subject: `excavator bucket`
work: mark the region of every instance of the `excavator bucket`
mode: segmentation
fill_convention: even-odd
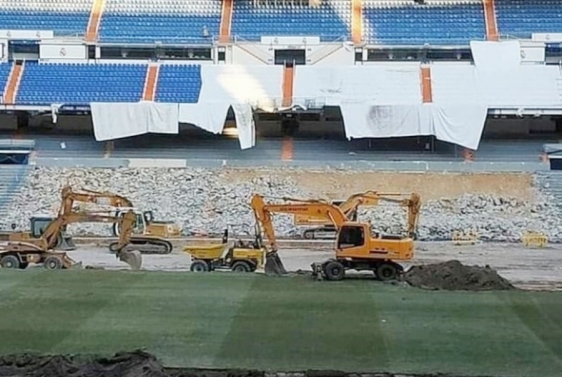
[[[264,269],[266,275],[279,275],[288,274],[277,252],[270,252],[266,254]]]
[[[141,253],[137,250],[126,251],[124,250],[117,254],[118,259],[123,262],[127,263],[131,268],[133,270],[138,270],[141,268],[142,264],[142,257]]]
[[[56,249],[63,251],[69,251],[76,250],[76,246],[73,241],[72,237],[64,233],[62,233],[59,237],[57,244]]]

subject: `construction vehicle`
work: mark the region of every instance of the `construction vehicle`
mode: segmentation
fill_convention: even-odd
[[[110,206],[116,209],[115,216],[120,218],[130,211],[135,212],[135,220],[133,229],[129,244],[126,248],[133,248],[144,254],[168,254],[172,252],[173,248],[173,244],[164,238],[180,237],[181,233],[181,226],[172,222],[154,221],[152,211],[147,211],[141,212],[135,209],[131,201],[123,196],[109,192],[101,192],[85,189],[81,189],[81,191],[75,191],[69,186],[65,186],[62,191],[62,198],[63,202],[67,202],[66,207],[71,208],[74,201]],[[121,222],[114,222],[112,228],[114,236],[120,236],[121,230]],[[110,243],[109,248],[110,252],[115,252],[119,246],[119,241]]]
[[[261,195],[254,195],[251,203],[257,222],[267,237],[269,249],[266,254],[265,271],[269,274],[284,274],[286,271],[278,255],[278,250],[272,218],[272,213],[297,214],[317,218],[321,218],[331,221],[337,229],[335,251],[335,258],[326,261],[312,264],[313,274],[319,278],[324,277],[330,280],[340,280],[344,278],[346,270],[371,270],[379,280],[393,280],[404,269],[398,262],[411,260],[414,255],[414,239],[408,235],[388,235],[377,233],[371,235],[371,224],[350,221],[340,207],[323,200],[303,200],[287,198],[282,198],[284,203],[278,204],[266,203]],[[408,217],[408,233],[415,233],[421,203],[419,196],[415,195]],[[358,198],[362,198],[362,194],[357,194]]]
[[[394,193],[380,193],[376,191],[365,191],[367,192],[351,195],[346,201],[332,201],[331,204],[338,206],[350,221],[357,221],[359,206],[378,206],[381,201],[395,203],[403,207],[408,207],[409,217],[417,215],[411,213],[418,205],[419,199],[419,195],[415,193],[410,194]],[[303,232],[303,238],[307,239],[328,238],[333,238],[336,234],[336,228],[332,222],[328,220],[300,214],[294,214],[294,224],[298,226],[315,226],[315,228],[308,229]],[[409,229],[408,234],[415,239],[415,229]],[[413,222],[413,226],[417,225]]]
[[[190,269],[194,272],[207,272],[221,269],[237,272],[253,272],[262,267],[264,262],[265,249],[260,234],[256,232],[256,236],[254,241],[245,242],[241,240],[238,240],[232,244],[228,242],[228,229],[226,229],[220,244],[197,245],[185,246],[183,250],[191,255],[192,263]]]
[[[138,251],[129,251],[123,250],[129,241],[136,215],[131,211],[119,218],[107,214],[92,212],[82,212],[70,211],[62,205],[57,218],[39,217],[31,219],[31,234],[20,233],[20,238],[26,241],[8,241],[0,243],[0,267],[5,268],[26,269],[30,263],[41,264],[48,269],[69,269],[78,265],[64,252],[56,252],[52,250],[57,243],[62,229],[69,224],[83,222],[105,222],[110,223],[119,222],[123,230],[116,253],[118,259],[130,265],[132,269],[140,269],[142,262],[142,257]]]

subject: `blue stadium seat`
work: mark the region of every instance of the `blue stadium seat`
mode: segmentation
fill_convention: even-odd
[[[12,64],[6,63],[0,63],[0,96],[2,96],[8,80],[11,70]]]
[[[497,21],[499,31],[502,36],[509,36],[521,38],[530,38],[532,33],[562,33],[562,0],[495,0],[495,4]]]
[[[192,44],[212,43],[212,38],[219,35],[221,12],[221,0],[163,0],[156,2],[152,0],[108,0],[100,23],[100,41],[105,42],[138,43],[149,43],[160,42],[170,44],[174,43],[183,44],[194,43]],[[204,33],[205,27],[209,36],[205,38]]]
[[[484,40],[486,35],[484,9],[481,0],[475,1],[454,1],[446,5],[442,2],[430,3],[423,5],[416,4],[411,1],[399,1],[363,0],[364,11],[363,36],[365,40],[374,43],[404,45],[411,44],[420,45],[426,43],[435,45],[458,44],[467,44],[472,40]]]
[[[69,36],[84,35],[86,31],[92,6],[92,0],[4,0],[0,2],[0,29],[9,30],[52,30],[57,36]]]
[[[40,64],[29,62],[25,66],[16,100],[17,105],[42,105],[59,104],[84,105],[93,102],[137,102],[142,98],[147,69],[147,64],[90,64],[68,63]]]
[[[201,65],[161,65],[159,71],[158,81],[156,89],[155,101],[159,102],[178,103],[197,103],[202,85],[201,74]]]
[[[323,0],[319,9],[307,6],[274,5],[268,6],[254,6],[252,0],[235,0],[231,29],[231,36],[250,41],[259,41],[261,36],[318,36],[324,41],[333,41],[343,38],[350,39],[351,11],[351,0]]]

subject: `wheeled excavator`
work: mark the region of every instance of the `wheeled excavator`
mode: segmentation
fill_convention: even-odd
[[[62,229],[71,223],[90,222],[119,223],[122,230],[116,251],[116,257],[136,270],[140,269],[142,262],[142,257],[138,251],[129,251],[125,250],[130,238],[136,216],[132,210],[121,217],[95,212],[82,212],[70,210],[63,204],[60,209],[57,218],[51,219],[44,217],[31,219],[31,232],[35,233],[35,237],[31,234],[20,233],[22,241],[8,241],[0,244],[0,266],[7,268],[26,269],[30,263],[42,263],[46,269],[68,269],[73,267],[77,264],[66,253],[53,251]]]
[[[66,207],[70,209],[75,201],[105,205],[117,208],[115,216],[120,218],[130,211],[135,212],[135,220],[128,248],[134,248],[144,254],[170,254],[173,248],[172,243],[164,238],[171,238],[181,236],[181,227],[171,222],[157,221],[154,220],[152,211],[146,211],[140,212],[135,209],[131,201],[126,197],[110,192],[101,192],[85,189],[79,191],[75,191],[69,186],[65,186],[61,193],[63,202],[67,202]],[[119,236],[122,231],[121,226],[119,222],[114,222],[112,228],[114,236]],[[119,246],[119,242],[112,242],[109,246],[110,252],[115,252]]]
[[[417,219],[419,208],[420,198],[418,194],[386,193],[369,190],[365,192],[352,195],[345,201],[334,201],[330,204],[338,206],[350,221],[357,221],[357,214],[359,206],[377,206],[382,202],[391,202],[407,208],[409,217],[408,224],[413,228],[408,230],[408,234],[415,239],[415,229],[416,223],[411,218]],[[315,228],[307,229],[303,232],[304,239],[315,239],[322,233],[327,234],[333,238],[336,233],[336,229],[333,223],[328,220],[300,214],[294,214],[294,223],[298,226],[316,226]]]
[[[266,274],[284,274],[286,271],[281,260],[278,255],[278,250],[272,217],[273,213],[297,214],[317,218],[322,218],[332,222],[337,230],[336,237],[335,258],[312,265],[314,275],[318,277],[324,277],[329,280],[342,280],[345,276],[345,271],[350,269],[361,270],[371,270],[379,280],[393,280],[404,269],[398,262],[410,260],[414,255],[414,239],[408,235],[388,235],[377,233],[371,234],[371,224],[350,221],[340,207],[322,200],[303,200],[287,198],[282,198],[284,203],[277,204],[267,203],[261,195],[254,195],[251,204],[257,222],[267,237],[269,249],[266,254],[265,270]],[[419,196],[416,205],[409,211],[408,222],[408,232],[413,233],[416,227],[421,203]]]

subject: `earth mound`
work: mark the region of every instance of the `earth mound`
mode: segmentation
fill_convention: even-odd
[[[424,289],[439,290],[455,290],[478,291],[511,290],[516,288],[509,281],[499,275],[497,271],[486,265],[485,267],[475,266],[467,266],[456,260],[452,260],[445,262],[413,267],[405,273],[404,280],[412,286]]]
[[[338,371],[320,371],[312,370],[300,372],[267,372],[255,370],[220,369],[196,369],[164,368],[155,356],[140,350],[130,352],[117,353],[112,358],[97,358],[81,356],[41,356],[31,354],[0,356],[0,377],[353,377],[361,376],[368,377],[455,377],[448,374],[404,374],[380,373],[349,373]]]

